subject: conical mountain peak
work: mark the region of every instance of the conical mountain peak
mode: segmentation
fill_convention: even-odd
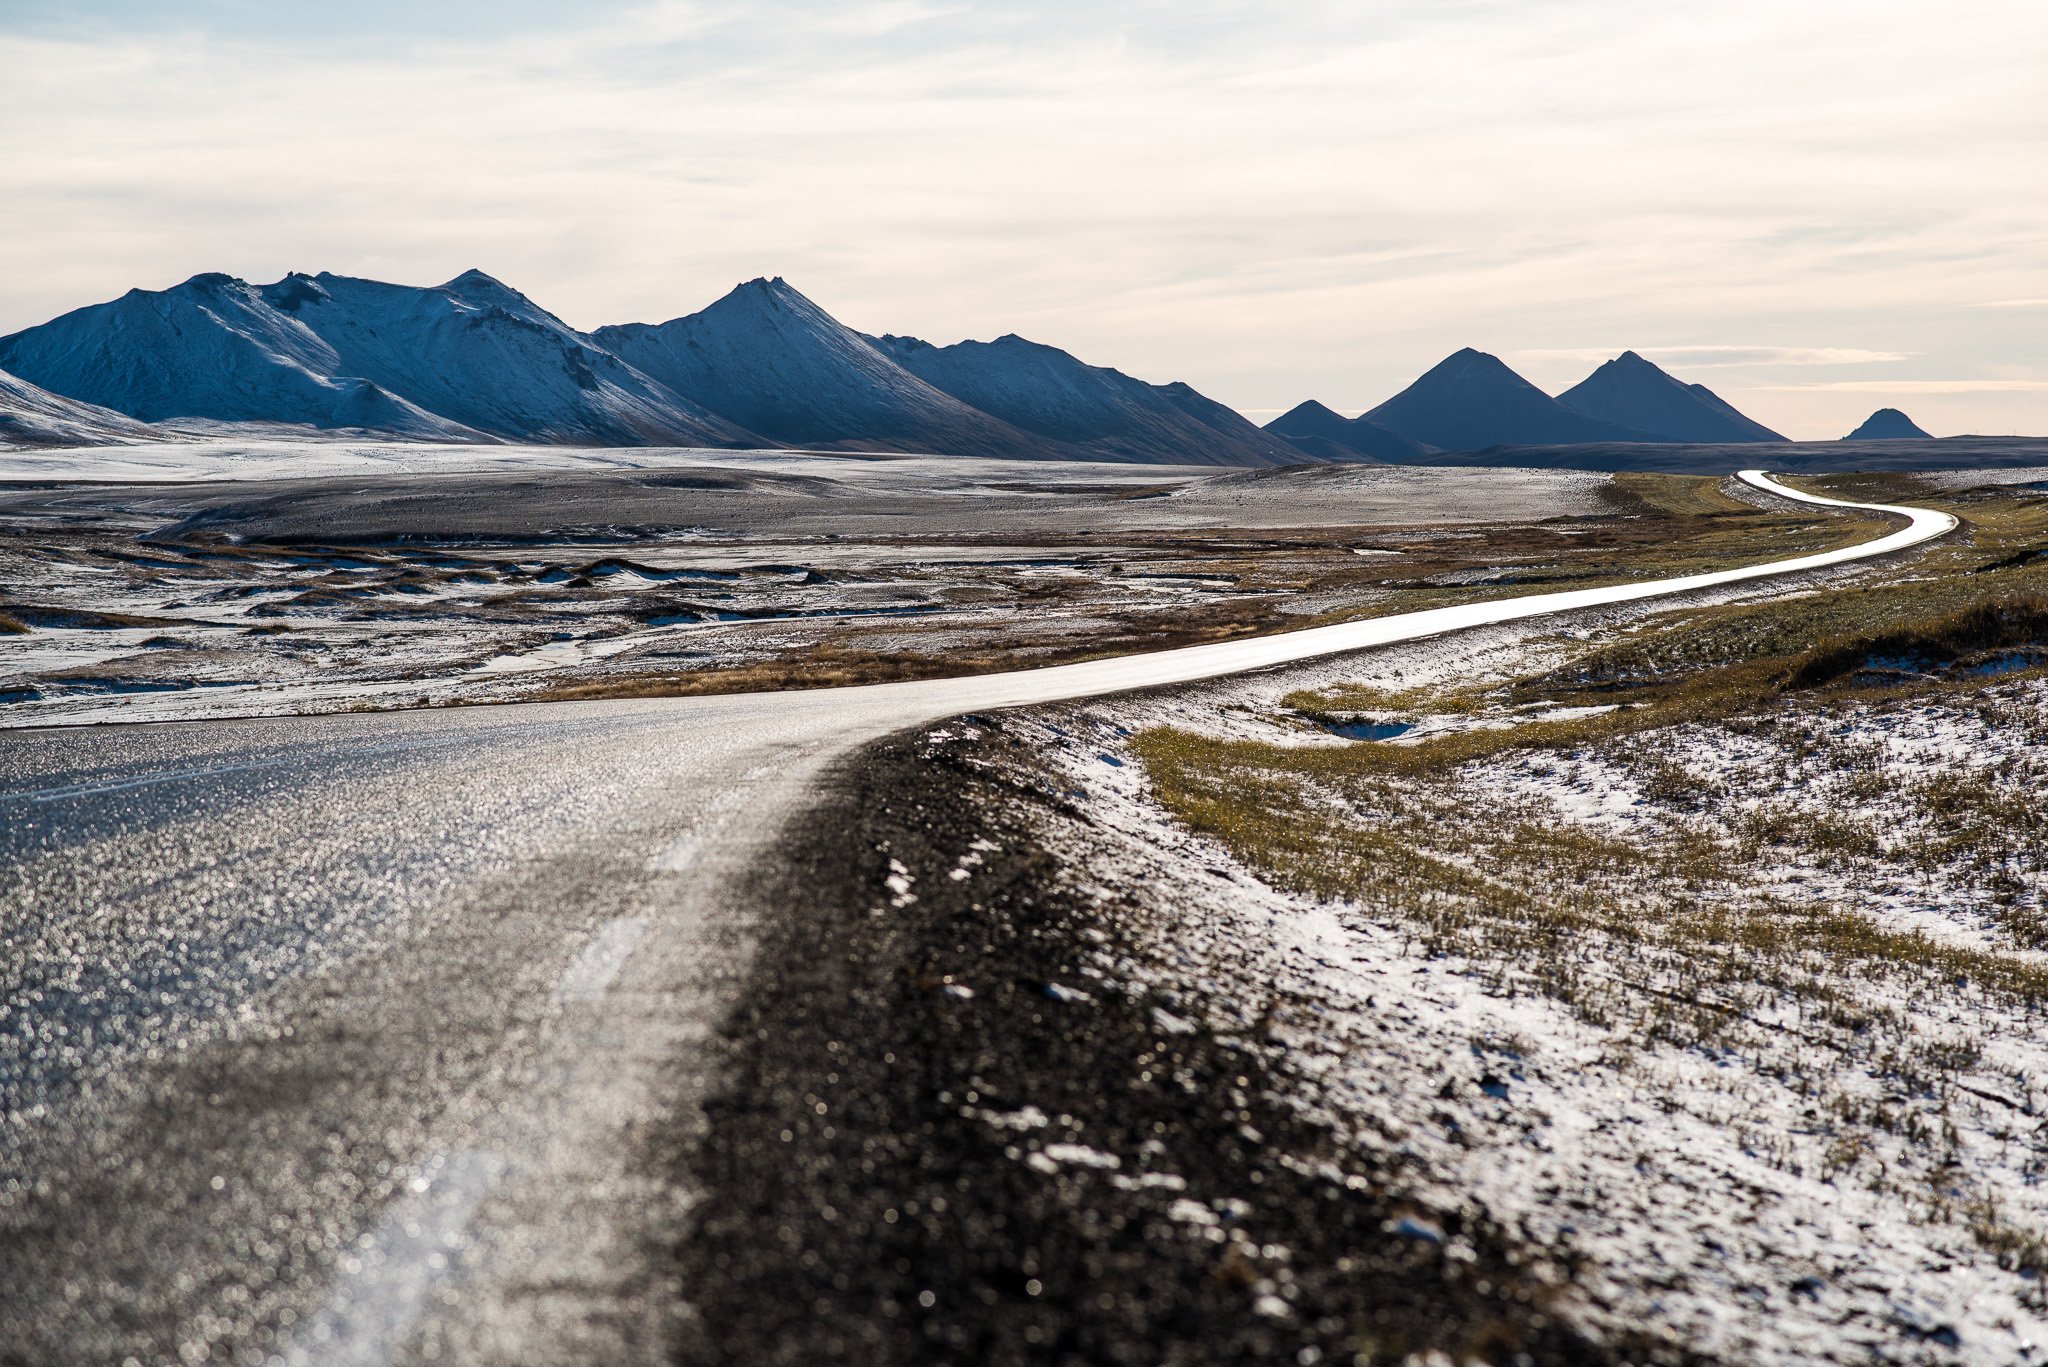
[[[1398,463],[1419,461],[1436,449],[1364,417],[1348,419],[1318,401],[1308,400],[1266,425],[1265,430],[1285,438],[1309,453],[1333,459],[1366,459],[1378,462]]]
[[[1558,396],[1560,402],[1595,418],[1648,432],[1657,441],[1696,443],[1743,443],[1785,441],[1781,435],[1745,416],[1704,386],[1680,381],[1638,353],[1628,351],[1598,367],[1587,379]]]
[[[510,290],[508,286],[479,268],[472,267],[462,272],[447,283],[443,288],[468,287],[486,287]]]
[[[1880,440],[1931,439],[1931,435],[1915,423],[1901,410],[1894,408],[1881,408],[1875,412],[1843,440]]]
[[[823,312],[816,304],[782,277],[758,277],[737,285],[724,296],[710,305],[711,309],[737,302],[756,302],[774,306],[812,310]]]
[[[885,351],[842,324],[780,277],[747,280],[701,311],[657,325],[632,324],[599,328],[592,339],[673,389],[769,437],[791,445],[1032,457],[1049,455],[1044,443],[943,393],[898,365]]]
[[[1363,415],[1366,419],[1440,450],[1468,450],[1503,444],[1558,444],[1609,441],[1654,441],[1652,433],[1595,418],[1548,396],[1493,355],[1467,347],[1447,357],[1395,397]]]
[[[536,305],[521,292],[479,269],[473,268],[465,271],[439,287],[439,292],[473,306],[496,306],[513,314],[566,332],[570,330],[558,318]]]

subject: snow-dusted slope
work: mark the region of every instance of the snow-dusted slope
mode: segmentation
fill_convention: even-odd
[[[45,446],[89,446],[161,439],[166,435],[154,427],[110,409],[62,397],[0,369],[0,447]]]
[[[778,442],[807,447],[906,451],[1033,458],[1096,458],[1100,454],[1035,436],[959,401],[907,371],[779,278],[748,281],[700,312],[657,325],[633,324],[602,327],[592,339],[670,388]]]
[[[1302,462],[1304,453],[1184,384],[1152,385],[1110,368],[1090,366],[1063,350],[1009,334],[989,343],[966,341],[942,348],[912,337],[885,336],[868,340],[908,371],[963,402],[1025,430],[1123,459],[1158,463],[1273,466]]]
[[[0,340],[0,364],[47,389],[148,420],[191,418],[369,430],[415,440],[487,442],[499,440],[593,444],[760,445],[759,439],[636,373],[512,290],[474,270],[441,287],[416,288],[328,275],[294,275],[260,288],[222,274],[201,275],[164,291],[137,291]]]
[[[1586,379],[1558,396],[1558,401],[1596,418],[1655,433],[1667,441],[1694,443],[1782,442],[1788,439],[1745,416],[1703,385],[1682,382],[1631,350],[1603,364]]]
[[[641,374],[520,294],[480,271],[471,270],[440,287],[421,289],[335,275],[292,275],[261,291],[272,306],[297,318],[334,349],[345,372],[370,379],[446,418],[497,436],[545,444],[763,446],[761,439]]]
[[[1444,451],[1466,451],[1502,444],[1521,445],[1596,442],[1658,442],[1658,434],[1593,417],[1546,395],[1493,356],[1467,347],[1445,359],[1400,393],[1363,415],[1369,420]]]
[[[272,307],[258,287],[222,274],[202,274],[164,291],[132,290],[115,301],[74,311],[43,325],[0,339],[0,366],[54,392],[150,421],[185,416],[225,420],[299,423],[315,427],[376,429],[411,438],[450,441],[490,440],[485,434],[435,415],[365,379],[344,375],[334,349],[291,314]]]
[[[1342,459],[1341,452],[1353,453],[1347,458],[1393,463],[1417,462],[1437,449],[1365,418],[1347,419],[1317,401],[1309,399],[1267,425],[1265,429],[1315,453]],[[1321,448],[1326,444],[1338,450],[1326,453]]]

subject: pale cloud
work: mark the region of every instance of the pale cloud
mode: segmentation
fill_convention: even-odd
[[[1896,362],[1911,359],[1913,353],[1879,351],[1854,348],[1719,345],[1633,347],[1637,353],[1662,365],[1679,365],[1696,369],[1738,366],[1818,366]],[[1533,358],[1602,361],[1616,357],[1628,347],[1536,349],[1516,354]]]
[[[1997,379],[1952,379],[1945,380],[1845,381],[1759,387],[1784,391],[1822,391],[1876,394],[1950,394],[2048,391],[2048,379],[2001,380]]]
[[[0,155],[9,169],[0,332],[76,306],[215,268],[257,279],[322,268],[428,284],[480,265],[580,325],[675,316],[755,274],[783,275],[855,326],[951,340],[1015,330],[1153,380],[1186,379],[1227,402],[1280,411],[1305,398],[1369,408],[1459,345],[1530,359],[1531,378],[1558,390],[1584,373],[1563,340],[1601,336],[1672,365],[1755,382],[1756,417],[1784,431],[1836,435],[1848,397],[1762,385],[1773,366],[1890,363],[1912,378],[2048,369],[2048,344],[2016,302],[2048,288],[2048,178],[2013,173],[2043,159],[2048,6],[1992,0],[1955,8],[1902,0],[1730,0],[1710,6],[1619,0],[1410,0],[1259,7],[1205,3],[1020,4],[676,2],[587,8],[364,0],[348,33],[329,7],[107,3],[126,18],[83,27],[0,20]],[[2048,400],[2011,417],[2048,433]],[[1687,345],[1701,336],[1751,338],[1755,347]]]

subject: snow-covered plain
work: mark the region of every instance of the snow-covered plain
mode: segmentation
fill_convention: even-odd
[[[1397,529],[1399,574],[1465,565],[1489,543],[1477,529],[1545,518],[1577,519],[1606,510],[1607,477],[1573,472],[1455,472],[1346,466],[1217,475],[1209,468],[796,452],[262,441],[153,444],[0,454],[0,476],[19,481],[0,498],[0,612],[31,629],[0,640],[0,712],[12,725],[174,719],[515,699],[561,683],[601,683],[626,673],[743,667],[815,650],[1042,659],[1049,654],[1174,644],[1252,613],[1298,618],[1371,606],[1388,567],[1293,532],[1327,517]],[[1545,531],[1534,538],[1576,554],[1580,537]],[[1289,533],[1269,546],[1233,534],[1264,527]],[[1189,533],[1218,528],[1212,549]]]
[[[118,445],[0,450],[0,479],[152,484],[305,479],[326,476],[397,475],[454,475],[488,472],[604,470],[658,470],[706,465],[835,472],[860,470],[863,458],[788,450],[736,451],[716,448],[445,444],[314,437],[304,439],[141,441]],[[1101,473],[1104,478],[1116,473],[1137,482],[1142,476],[1125,465]],[[1028,471],[1044,473],[1035,462],[1014,462]]]

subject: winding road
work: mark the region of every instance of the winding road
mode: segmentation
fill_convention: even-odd
[[[1856,547],[1717,573],[1482,603],[1162,653],[984,677],[813,692],[16,732],[0,744],[0,1364],[251,1361],[364,1365],[406,1361],[626,1364],[661,1360],[685,1325],[653,1250],[685,1219],[693,1196],[658,1177],[649,1149],[693,1128],[711,1082],[704,1046],[745,984],[753,913],[748,876],[780,838],[797,835],[825,768],[870,740],[952,715],[1178,684],[1495,623],[1671,595],[1879,557],[1929,541],[1958,525],[1944,512],[1825,500],[1746,471],[1740,478],[1775,497],[1905,516],[1904,529]]]

